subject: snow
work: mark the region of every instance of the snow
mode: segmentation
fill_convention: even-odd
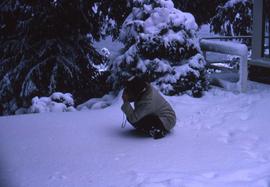
[[[122,47],[123,49],[123,44],[117,41],[118,40],[113,40],[112,37],[108,37],[98,42],[95,41],[94,44],[95,48],[103,54],[102,50],[105,48],[108,50],[110,59],[112,60],[118,56],[119,55],[119,51]],[[106,54],[108,54],[107,52],[106,50]]]
[[[235,6],[235,4],[239,3],[243,3],[243,4],[247,2],[247,0],[230,0],[227,2],[226,3],[224,6],[225,8],[229,8]]]
[[[124,129],[120,128],[122,120],[122,113],[120,107],[122,103],[120,95],[115,99],[111,106],[104,109],[90,110],[84,110],[80,112],[68,113],[46,113],[0,117],[0,186],[23,187],[49,186],[53,187],[92,186],[98,187],[111,186],[123,187],[127,186],[166,187],[176,186],[195,187],[226,187],[230,186],[237,187],[268,187],[270,179],[270,128],[269,124],[270,118],[269,112],[270,106],[270,86],[252,82],[248,82],[248,93],[240,94],[225,91],[218,88],[213,88],[200,99],[191,97],[187,95],[170,97],[166,97],[176,111],[177,117],[177,125],[171,133],[163,139],[157,140],[137,134],[129,125]]]
[[[109,58],[110,56],[110,51],[106,48],[105,47],[101,49],[101,53],[104,57]]]
[[[113,103],[117,101],[116,100],[113,93],[109,93],[109,94],[102,96],[104,97],[98,98],[93,98],[82,104],[77,107],[77,109],[81,111],[81,110],[96,109],[100,109],[105,108],[113,104],[115,104]],[[123,92],[119,93],[120,94]]]
[[[188,13],[185,13],[179,10],[175,9],[173,4],[170,0],[171,5],[169,6],[165,6],[161,8],[156,8],[152,10],[148,7],[146,10],[150,13],[151,11],[151,16],[147,19],[145,20],[143,24],[144,30],[146,34],[159,34],[161,30],[167,27],[170,23],[174,25],[172,26],[178,27],[182,25],[183,25],[189,30],[195,30],[199,29],[192,14]]]
[[[223,41],[219,41],[202,39],[200,43],[201,45],[202,50],[217,52],[234,55],[238,55],[240,56],[247,55],[248,48],[247,47],[245,44],[241,44],[236,42]]]
[[[207,52],[207,59],[210,61],[216,62],[220,61],[224,61],[231,60],[232,56],[227,54],[216,53],[212,52]],[[210,32],[210,25],[208,24],[206,24],[201,26],[199,32],[198,30],[198,34],[199,38],[203,38],[216,37],[221,37],[221,36]]]
[[[237,83],[236,89],[240,91],[241,92],[245,92],[247,88],[248,70],[248,66],[247,62],[248,58],[248,49],[246,45],[233,42],[215,41],[207,40],[203,39],[200,43],[201,49],[204,51],[210,51],[217,52],[234,55],[238,55],[240,58],[239,66],[240,64],[239,73],[239,80]],[[224,84],[223,87],[229,89],[231,89],[236,87],[230,84]]]
[[[200,69],[205,68],[203,67],[207,64],[206,63],[203,56],[200,54],[198,54],[194,56],[190,59],[189,64],[190,66],[195,68],[196,69]]]
[[[37,97],[32,98],[32,105],[28,108],[21,108],[16,111],[16,114],[36,113],[53,112],[73,112],[77,110],[74,107],[74,102],[72,94],[68,93],[54,92],[51,96],[47,97],[41,97],[35,96]]]

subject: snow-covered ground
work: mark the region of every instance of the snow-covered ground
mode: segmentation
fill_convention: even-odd
[[[156,140],[138,134],[128,125],[125,129],[121,129],[122,115],[120,108],[122,102],[119,97],[112,106],[104,109],[65,113],[48,113],[0,117],[0,186],[7,187],[89,187],[104,187],[108,186],[123,187],[131,186],[160,187],[247,187],[270,187],[270,114],[270,86],[249,82],[249,91],[245,94],[241,94],[224,91],[219,88],[214,88],[207,92],[203,98],[198,99],[192,98],[186,95],[182,96],[167,97],[177,114],[177,124],[174,130],[164,139]]]

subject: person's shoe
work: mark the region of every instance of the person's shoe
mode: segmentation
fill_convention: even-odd
[[[149,133],[154,139],[158,139],[163,138],[166,134],[166,132],[162,130],[158,129],[153,129],[149,131]]]

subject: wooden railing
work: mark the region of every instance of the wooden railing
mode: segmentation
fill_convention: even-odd
[[[237,83],[233,83],[226,81],[222,80],[218,80],[220,85],[226,89],[229,90],[235,90],[235,89],[241,92],[246,92],[247,90],[248,67],[247,63],[248,51],[248,47],[244,44],[234,42],[224,41],[213,41],[213,39],[237,39],[244,38],[242,37],[212,37],[210,38],[204,38],[200,39],[200,46],[205,56],[207,51],[215,52],[225,54],[236,55],[240,57],[240,58],[239,79]],[[244,37],[245,38],[250,38],[250,36],[246,36],[248,37]]]

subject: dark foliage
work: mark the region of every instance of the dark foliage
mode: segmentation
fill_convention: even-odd
[[[237,36],[241,35],[245,36],[251,34],[252,18],[252,10],[253,4],[252,0],[249,0],[245,1],[239,1],[239,2],[232,5],[227,4],[229,3],[224,3],[217,7],[217,14],[212,18],[211,23],[211,29],[213,32],[228,36]]]
[[[29,106],[32,96],[47,96],[56,91],[67,92],[72,93],[76,99],[76,104],[90,98],[103,95],[107,90],[109,86],[104,84],[105,82],[104,74],[101,75],[93,65],[102,63],[102,58],[92,45],[93,40],[98,40],[105,35],[109,33],[116,35],[120,25],[126,16],[124,11],[119,11],[120,6],[126,7],[126,1],[107,0],[103,1],[87,0],[20,0],[4,0],[0,4],[0,97],[1,113],[9,114],[13,113],[18,107]],[[116,20],[113,25],[108,24],[111,20]],[[128,12],[128,7],[124,9]]]
[[[228,0],[195,0],[191,1],[183,0],[174,0],[175,7],[181,10],[186,12],[190,12],[195,18],[198,25],[200,25],[205,24],[210,22],[211,18],[215,16],[216,14],[216,8],[222,3],[226,2]]]

